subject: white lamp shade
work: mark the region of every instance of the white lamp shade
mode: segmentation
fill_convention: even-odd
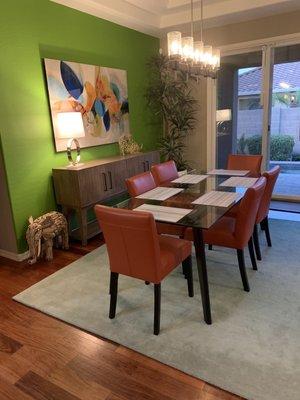
[[[219,68],[220,66],[220,50],[218,49],[213,49],[212,54],[212,64],[213,68]]]
[[[217,110],[216,115],[216,121],[219,122],[229,121],[233,118],[232,117],[231,109],[223,109],[221,110]]]
[[[63,112],[57,114],[57,137],[62,139],[79,138],[85,136],[85,132],[81,112]]]
[[[182,46],[182,55],[185,60],[192,60],[194,57],[194,52],[193,37],[183,37],[181,42]]]
[[[177,57],[181,55],[181,32],[177,31],[172,31],[167,34],[168,46],[168,55],[171,57]]]
[[[205,65],[210,65],[212,62],[212,46],[208,45],[206,46],[204,46],[203,51],[203,60],[202,60]]]
[[[201,41],[197,41],[195,42],[194,43],[194,62],[196,63],[200,63],[202,61],[203,55],[203,42]]]

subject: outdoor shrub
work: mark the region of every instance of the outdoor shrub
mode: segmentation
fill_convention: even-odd
[[[300,161],[300,154],[294,154],[292,157],[292,161]]]
[[[270,142],[270,160],[275,161],[290,161],[292,158],[293,148],[295,143],[293,137],[288,135],[271,135]],[[255,155],[256,154],[261,154],[262,142],[262,137],[259,135],[254,135],[245,139],[243,135],[239,140],[238,145],[239,153]]]
[[[293,149],[293,148],[295,144],[294,139],[292,136],[286,135],[271,135],[270,150],[270,160],[279,161],[290,161],[292,157]]]
[[[246,145],[248,149],[248,153],[252,155],[254,155],[261,154],[262,144],[262,137],[258,135],[254,135],[246,139]]]

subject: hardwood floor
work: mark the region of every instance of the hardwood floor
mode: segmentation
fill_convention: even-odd
[[[241,398],[231,394],[115,343],[102,339],[13,301],[11,297],[79,258],[103,243],[100,236],[89,242],[85,249],[78,244],[72,244],[69,252],[55,250],[53,262],[40,262],[32,266],[26,263],[18,263],[0,257],[0,400],[134,400],[232,400]]]

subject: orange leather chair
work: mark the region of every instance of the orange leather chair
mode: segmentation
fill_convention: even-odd
[[[110,305],[109,318],[114,318],[116,313],[118,282],[118,275],[122,274],[145,281],[154,283],[154,334],[158,336],[160,329],[161,285],[161,281],[181,263],[183,264],[188,284],[188,292],[190,297],[194,296],[193,289],[192,264],[191,257],[191,243],[185,240],[176,238],[158,235],[153,215],[145,212],[137,212],[129,210],[106,207],[107,206],[95,205],[95,212],[100,226],[103,232],[108,252],[111,272],[110,289]]]
[[[127,179],[126,180],[126,184],[128,192],[131,197],[135,197],[148,191],[154,189],[157,185],[154,180],[153,176],[151,172],[147,171],[147,172],[142,173]],[[166,234],[178,236],[183,237],[185,229],[184,227],[177,225],[157,222],[156,224],[158,233],[161,234]]]
[[[157,186],[151,173],[147,171],[147,172],[142,173],[132,177],[125,180],[128,192],[131,197],[135,197],[141,194],[151,190],[155,188]]]
[[[241,277],[245,291],[250,291],[245,265],[244,254],[244,249],[248,242],[248,246],[253,267],[253,269],[257,269],[252,238],[253,229],[257,213],[266,185],[266,177],[261,177],[250,189],[249,187],[240,203],[236,217],[224,216],[209,229],[204,232],[204,241],[208,244],[236,249]],[[185,239],[193,240],[193,234],[192,229],[188,228],[185,235]]]
[[[253,234],[254,243],[257,259],[260,260],[262,259],[261,254],[258,236],[258,224],[260,224],[265,233],[268,246],[271,247],[272,245],[270,233],[269,229],[268,216],[273,190],[280,172],[280,166],[275,166],[270,170],[263,173],[263,175],[267,180],[265,189],[258,211],[256,218]]]
[[[175,162],[172,160],[163,163],[157,164],[156,164],[151,167],[151,172],[157,185],[159,186],[166,182],[171,181],[179,177]]]
[[[228,156],[227,165],[227,169],[236,170],[249,170],[250,174],[247,176],[256,177],[260,177],[261,173],[260,174],[261,169],[262,157],[261,155],[241,155],[231,154]]]

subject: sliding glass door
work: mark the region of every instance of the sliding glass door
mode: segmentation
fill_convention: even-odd
[[[280,165],[281,172],[274,191],[274,198],[285,200],[300,200],[300,43],[299,45],[274,47],[266,46],[250,51],[221,56],[221,67],[217,87],[217,143],[216,164],[218,168],[226,168],[226,161],[229,153],[248,154],[263,154],[263,164],[262,169],[269,169],[276,165]]]
[[[300,45],[278,47],[274,49],[273,79],[272,92],[272,100],[270,130],[270,147],[269,168],[280,164],[281,172],[275,187],[274,193],[276,197],[293,199],[300,198]]]
[[[217,150],[217,164],[218,168],[222,168],[226,167],[227,158],[229,153],[250,154],[261,154],[261,149],[263,126],[262,85],[262,51],[256,51],[241,54],[225,56],[221,58],[221,67],[218,80],[218,93],[217,98],[218,110],[224,110],[217,113]],[[222,121],[222,115],[227,116],[227,121]]]

